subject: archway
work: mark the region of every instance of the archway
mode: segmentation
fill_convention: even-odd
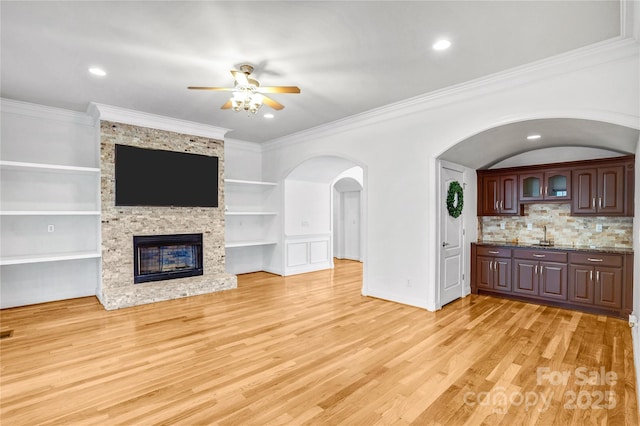
[[[489,128],[459,141],[444,151],[435,159],[436,165],[435,169],[440,170],[442,161],[448,161],[461,166],[465,171],[466,194],[465,202],[464,227],[467,232],[467,243],[482,237],[476,233],[484,227],[476,213],[476,204],[477,184],[474,170],[481,169],[509,167],[610,157],[636,153],[640,133],[638,129],[602,121],[574,118],[541,118],[508,123]],[[441,235],[435,243],[436,265],[441,265],[443,240]],[[443,195],[440,190],[434,197],[434,203],[439,206],[444,202]],[[436,286],[436,308],[440,308],[440,289]],[[541,139],[527,140],[527,135],[540,134]],[[441,267],[437,267],[437,282],[443,277]],[[436,210],[436,223],[442,222],[442,214]],[[468,262],[464,274],[469,278],[470,272]],[[465,247],[465,258],[469,259],[469,248]],[[634,248],[638,244],[634,239]]]
[[[361,209],[362,203],[362,168],[355,167],[346,171],[336,178],[333,184],[333,222],[332,229],[334,258],[361,261],[361,241],[362,229],[361,225],[362,219]]]
[[[342,178],[352,178],[359,175],[361,193],[360,254],[360,260],[364,262],[366,258],[366,246],[363,242],[366,238],[366,169],[352,160],[336,156],[327,155],[310,158],[299,164],[284,178],[283,193],[284,218],[283,229],[284,233],[283,246],[283,276],[332,268],[334,255],[333,202],[334,184]]]

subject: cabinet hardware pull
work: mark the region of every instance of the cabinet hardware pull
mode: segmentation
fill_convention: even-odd
[[[498,201],[496,200],[494,204],[495,211],[496,210],[498,210]],[[595,201],[594,202],[595,204]],[[595,205],[594,206],[595,208]]]
[[[533,256],[539,258],[543,258],[546,256],[543,254],[535,254],[534,252]]]
[[[538,273],[538,266],[536,265],[535,264],[534,275],[537,275]]]
[[[603,262],[603,259],[593,258],[588,258],[588,261],[595,262]]]
[[[548,187],[545,187],[545,189],[544,193],[545,191],[544,195],[547,196],[548,196]]]
[[[590,280],[593,280],[593,271],[590,271]]]
[[[599,271],[596,271],[596,282],[599,282],[600,278],[599,278],[600,276]]]
[[[504,201],[500,201],[500,209],[503,210],[504,208]]]
[[[595,203],[597,202],[595,201],[596,199],[594,196],[592,199],[592,208],[595,209],[596,205]]]
[[[602,199],[603,198],[599,197],[599,208],[602,208]]]
[[[489,254],[499,254],[499,251],[488,251]]]
[[[543,273],[543,268],[545,268],[541,265],[539,269],[539,274],[542,275]]]

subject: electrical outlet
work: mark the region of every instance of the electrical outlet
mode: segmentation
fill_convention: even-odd
[[[47,226],[47,232],[52,233],[55,231],[55,228],[53,224],[51,224]]]
[[[531,223],[527,223],[527,230],[531,230],[533,229],[533,225]]]
[[[506,229],[506,225],[505,222],[501,222],[500,224],[500,228],[501,230],[505,230]]]
[[[309,222],[307,221],[302,221],[301,224],[302,227],[309,227]]]
[[[596,224],[596,232],[601,232],[603,231],[603,227],[602,224]]]

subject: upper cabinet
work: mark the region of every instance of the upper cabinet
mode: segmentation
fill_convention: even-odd
[[[562,200],[571,200],[571,179],[572,175],[570,170],[550,170],[543,172],[525,172],[519,174],[519,181],[520,191],[519,198],[520,202],[547,200],[547,201]]]
[[[613,158],[581,161],[504,169],[484,170],[477,171],[478,179],[478,216],[518,215],[523,213],[522,204],[541,202],[571,202],[571,215],[626,216],[633,216],[634,172],[635,156],[625,156]]]
[[[479,185],[480,192],[479,197],[481,201],[478,205],[480,210],[477,214],[486,216],[499,215],[516,215],[519,213],[518,196],[518,176],[515,174],[496,174],[492,175],[483,176]]]
[[[611,165],[594,168],[576,169],[573,171],[574,181],[574,195],[572,206],[572,214],[579,215],[622,216],[626,215],[626,206],[633,204],[625,201],[625,165]]]

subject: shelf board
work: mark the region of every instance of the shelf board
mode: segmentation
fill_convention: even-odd
[[[224,182],[227,183],[245,185],[267,186],[277,186],[277,183],[273,182],[254,181],[250,180],[225,179],[224,178]]]
[[[230,242],[226,242],[225,245],[226,248],[231,248],[246,247],[255,246],[272,245],[277,244],[277,241],[263,240],[255,240],[253,241],[246,241]]]
[[[244,212],[238,211],[240,212],[225,212],[225,215],[230,216],[248,216],[253,215],[257,216],[268,215],[276,215],[279,213],[275,212],[265,211],[261,212],[249,211]]]
[[[72,166],[25,162],[5,161],[0,161],[0,167],[7,170],[32,169],[46,171],[71,172],[98,174],[100,173],[100,168]]]
[[[97,216],[101,215],[101,211],[0,211],[0,215],[5,216],[67,216],[82,215]]]
[[[8,256],[0,259],[0,265],[12,265],[25,264],[49,262],[95,258],[101,258],[101,252],[84,252],[80,252],[60,254],[35,255]]]

